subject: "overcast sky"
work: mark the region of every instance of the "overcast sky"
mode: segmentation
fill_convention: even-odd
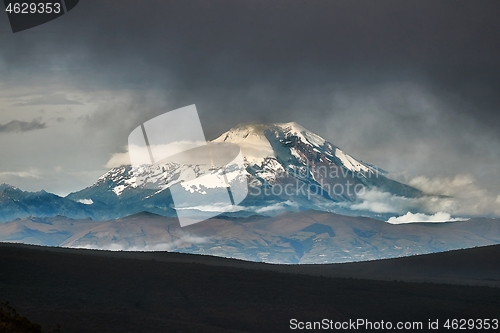
[[[112,154],[125,152],[128,134],[142,122],[170,110],[196,103],[207,137],[212,138],[240,123],[254,121],[275,122],[296,121],[359,159],[376,165],[413,184],[448,184],[465,179],[476,188],[484,188],[500,206],[500,178],[497,173],[500,159],[500,2],[496,0],[411,1],[257,0],[182,0],[83,0],[70,13],[44,25],[16,34],[11,32],[6,15],[0,15],[0,183],[9,183],[25,190],[45,190],[64,195],[90,185],[106,170]]]

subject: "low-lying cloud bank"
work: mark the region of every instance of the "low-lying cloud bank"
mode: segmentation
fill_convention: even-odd
[[[354,210],[375,212],[381,214],[396,214],[387,221],[393,223],[424,222],[434,222],[453,221],[462,216],[468,217],[477,216],[500,217],[500,195],[478,185],[474,177],[470,175],[458,175],[454,177],[436,178],[421,176],[406,181],[410,185],[423,191],[424,196],[417,198],[409,198],[395,195],[375,189],[369,189],[359,195],[359,201],[349,207]]]
[[[172,251],[190,247],[194,245],[209,243],[211,242],[210,238],[198,236],[185,232],[180,231],[175,235],[173,239],[167,241],[151,242],[150,244],[138,245],[131,245],[125,240],[120,243],[107,243],[106,240],[102,240],[102,242],[90,244],[76,244],[69,247],[78,248],[99,250],[116,251]]]
[[[420,189],[425,193],[433,194],[441,197],[436,198],[427,202],[427,207],[436,210],[449,212],[453,215],[484,216],[500,216],[500,207],[499,192],[489,190],[479,185],[475,178],[470,175],[457,175],[454,177],[436,178],[423,177],[417,177],[410,180],[408,184]],[[442,196],[448,196],[444,199]],[[438,209],[442,207],[447,209]]]

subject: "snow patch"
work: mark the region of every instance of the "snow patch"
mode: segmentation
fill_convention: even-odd
[[[361,171],[366,172],[372,172],[371,168],[367,166],[363,163],[359,161],[358,161],[349,155],[345,153],[340,149],[336,147],[335,155],[338,159],[339,158],[343,165],[348,169],[352,171],[359,172]]]
[[[126,187],[125,185],[120,185],[113,188],[113,192],[118,196],[120,196],[121,195],[123,191]]]
[[[92,205],[94,203],[92,199],[81,199],[79,200],[78,201],[78,202],[86,205]]]
[[[309,143],[314,146],[320,147],[325,144],[325,140],[318,135],[306,129],[300,125],[294,122],[287,123],[280,123],[274,124],[282,129],[284,133],[290,134],[298,137],[301,141],[305,143]]]

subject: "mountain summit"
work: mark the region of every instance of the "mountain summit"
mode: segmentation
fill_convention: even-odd
[[[347,214],[345,203],[355,203],[359,198],[359,194],[368,189],[374,189],[405,197],[416,197],[422,195],[419,190],[387,178],[385,173],[376,167],[355,158],[311,131],[294,122],[269,124],[255,123],[238,125],[214,139],[213,143],[236,143],[241,149],[246,168],[244,176],[248,178],[249,194],[243,202],[232,209],[232,215],[245,216],[256,214],[274,215],[286,211],[295,211],[308,209],[332,211]],[[172,199],[168,190],[171,186],[191,177],[193,166],[172,163],[163,167],[147,165],[134,169],[130,166],[123,166],[112,169],[102,176],[91,186],[78,192],[70,194],[67,198],[80,202],[88,202],[111,207],[105,218],[120,217],[143,211],[148,211],[166,216],[175,216]],[[202,203],[204,195],[210,194],[210,189],[202,184],[186,188],[186,195],[198,195]],[[217,206],[200,205],[199,207],[190,207],[194,215],[205,211],[217,211]],[[137,184],[134,177],[139,175],[155,185],[155,189]]]
[[[301,176],[318,186],[324,185],[327,178],[340,178],[349,175],[365,179],[379,176],[379,169],[356,159],[347,154],[318,135],[309,131],[295,122],[288,123],[264,124],[246,124],[238,126],[223,134],[213,141],[235,143],[241,147],[247,166],[254,172],[248,172],[262,183],[273,183],[277,181],[276,176],[281,175]],[[355,197],[346,195],[346,200]]]

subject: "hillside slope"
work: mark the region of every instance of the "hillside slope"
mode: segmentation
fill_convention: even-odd
[[[24,315],[48,328],[53,328],[57,322],[65,333],[102,332],[257,332],[289,332],[292,317],[300,321],[320,321],[325,318],[340,322],[363,318],[367,320],[391,322],[406,321],[427,323],[438,319],[442,332],[445,320],[451,318],[497,318],[500,305],[500,288],[461,286],[440,284],[395,282],[351,279],[273,272],[274,269],[308,269],[304,266],[289,266],[247,263],[236,260],[175,253],[130,253],[35,247],[22,245],[0,244],[0,299],[8,300]],[[471,256],[465,262],[484,255],[489,258],[498,258],[498,247],[490,247],[477,252],[473,250],[457,251],[451,254],[457,264],[464,256]],[[444,263],[451,258],[444,254],[435,254],[434,263]],[[433,276],[433,270],[420,265],[421,275]],[[485,266],[483,271],[492,271],[490,266]],[[379,273],[388,267],[381,265]]]

